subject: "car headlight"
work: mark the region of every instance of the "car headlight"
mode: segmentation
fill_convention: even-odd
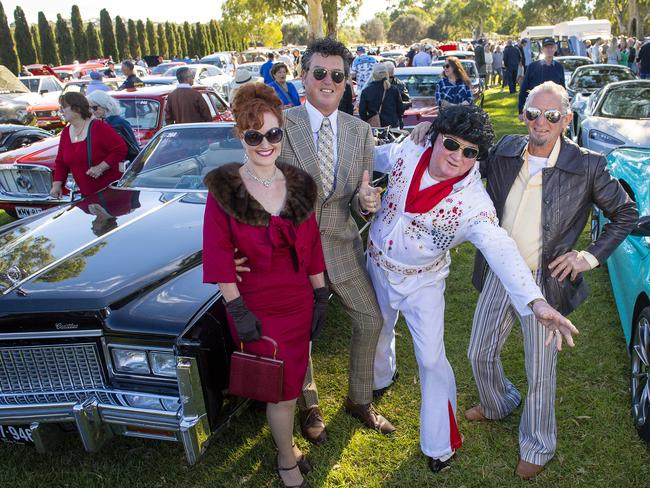
[[[148,363],[147,352],[143,350],[112,348],[113,366],[116,371],[121,373],[144,374],[150,374],[151,370]]]
[[[151,367],[153,374],[163,376],[172,377],[176,377],[176,356],[172,353],[155,351],[151,351],[149,355]]]
[[[609,135],[599,130],[591,129],[589,132],[589,139],[605,143],[611,145],[623,145],[624,141]]]

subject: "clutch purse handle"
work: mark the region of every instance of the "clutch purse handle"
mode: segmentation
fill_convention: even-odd
[[[273,359],[275,360],[277,355],[278,347],[278,345],[276,341],[270,337],[266,336],[261,336],[260,340],[266,340],[270,342],[274,346]],[[244,352],[243,345],[243,341],[240,341],[240,349],[242,353]]]

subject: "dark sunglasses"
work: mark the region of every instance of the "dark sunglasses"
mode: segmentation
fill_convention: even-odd
[[[442,67],[445,69],[449,69],[450,67],[450,65],[448,64],[446,64]]]
[[[101,107],[97,105],[91,105],[89,108],[94,111],[98,110]]]
[[[453,152],[462,149],[462,154],[465,158],[472,159],[476,159],[479,153],[479,149],[474,147],[468,146],[461,143],[455,139],[449,136],[442,135],[443,147],[449,151]]]
[[[556,109],[550,109],[543,112],[545,117],[549,122],[554,124],[559,122],[564,114]],[[542,111],[535,107],[530,107],[525,110],[525,116],[527,120],[532,121],[536,120],[542,113]]]
[[[283,138],[283,131],[280,127],[276,127],[271,129],[264,134],[258,131],[254,130],[248,130],[244,132],[243,138],[245,143],[250,146],[257,146],[261,144],[264,138],[271,144],[275,144],[280,142]]]
[[[326,78],[328,72],[329,72],[334,83],[341,84],[345,79],[345,75],[344,71],[336,69],[330,70],[321,67],[317,67],[312,70],[313,76],[316,80],[320,81]]]

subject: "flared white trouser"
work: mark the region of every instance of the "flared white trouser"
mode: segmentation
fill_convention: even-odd
[[[396,370],[395,327],[399,313],[403,315],[412,336],[416,358],[418,364],[421,388],[420,435],[421,450],[425,455],[438,459],[447,460],[461,444],[455,421],[456,403],[456,386],[453,371],[445,355],[444,340],[444,300],[445,280],[449,270],[448,264],[438,271],[407,276],[384,270],[369,256],[367,265],[384,321],[375,356],[373,389],[389,386]]]

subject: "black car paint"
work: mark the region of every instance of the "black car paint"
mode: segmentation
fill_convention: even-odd
[[[0,124],[0,153],[16,149],[25,146],[52,136],[53,134],[44,130],[35,127],[11,124]]]

